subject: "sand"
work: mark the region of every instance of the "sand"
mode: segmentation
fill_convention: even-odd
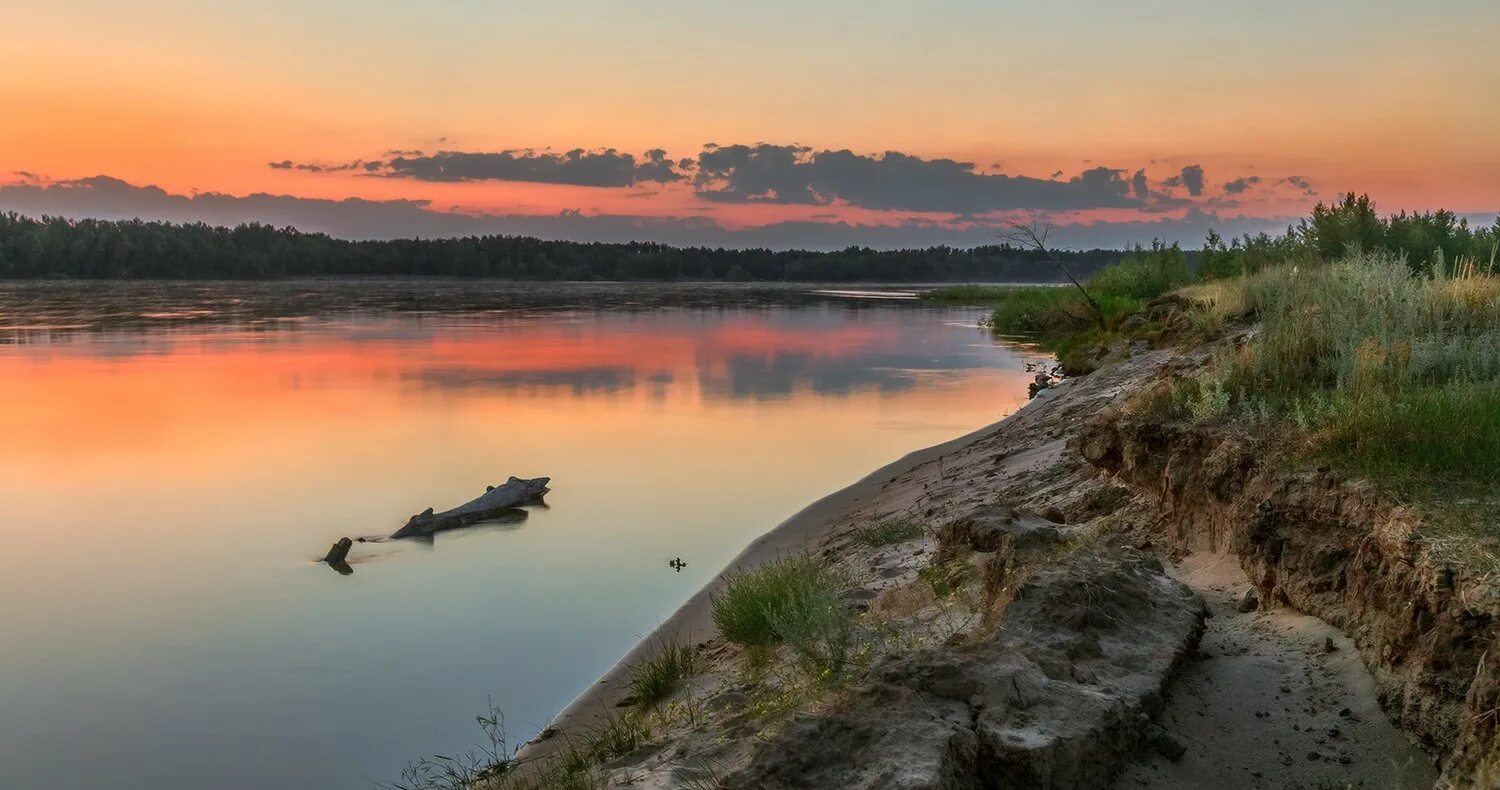
[[[1174,679],[1168,703],[1156,722],[1189,747],[1177,763],[1148,752],[1119,775],[1116,788],[1146,787],[1173,790],[1212,786],[1254,788],[1431,788],[1438,777],[1430,758],[1381,713],[1374,683],[1351,640],[1322,620],[1283,609],[1239,613],[1237,604],[1251,584],[1232,555],[1198,553],[1168,568],[1170,573],[1203,595],[1212,613],[1197,656]]]

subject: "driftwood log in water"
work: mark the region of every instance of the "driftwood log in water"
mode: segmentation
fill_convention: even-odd
[[[407,524],[391,535],[392,539],[429,536],[436,532],[496,517],[505,511],[522,505],[539,503],[543,495],[549,491],[547,485],[551,479],[547,477],[522,479],[512,476],[502,485],[488,488],[484,495],[452,509],[437,513],[430,508],[412,517]]]
[[[331,546],[323,561],[331,565],[345,562],[353,543],[349,537],[344,537]]]

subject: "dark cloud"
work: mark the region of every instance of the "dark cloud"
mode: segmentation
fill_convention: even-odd
[[[635,168],[635,180],[643,182],[667,183],[682,180],[687,177],[678,170],[686,160],[675,162],[668,160],[666,150],[658,148],[647,151]]]
[[[641,182],[664,183],[681,180],[686,177],[679,171],[680,164],[667,159],[665,150],[650,150],[639,160],[633,155],[609,149],[594,151],[575,149],[564,153],[553,153],[517,150],[494,152],[440,151],[426,156],[420,151],[389,151],[384,161],[359,161],[337,166],[297,163],[287,160],[270,164],[271,168],[299,170],[318,173],[360,169],[371,175],[437,182],[508,181],[599,187],[629,187]]]
[[[943,159],[927,159],[893,151],[876,156],[856,154],[848,150],[816,150],[800,146],[759,144],[719,146],[710,145],[699,155],[694,183],[700,197],[720,202],[824,205],[839,201],[869,209],[947,212],[969,214],[1018,209],[1060,210],[1135,206],[1122,171],[1101,167],[1091,169],[1065,182],[976,171],[974,163]]]
[[[361,160],[339,164],[297,163],[287,160],[268,163],[271,169],[294,170],[315,173],[322,173],[348,171],[364,168],[370,163],[366,163]]]
[[[1294,175],[1280,180],[1276,183],[1289,185],[1301,191],[1308,196],[1316,195],[1315,189],[1307,179],[1301,176]]]
[[[210,191],[190,195],[172,194],[155,186],[137,186],[106,175],[40,185],[20,184],[0,187],[0,208],[34,216],[51,215],[75,218],[123,219],[141,218],[177,222],[201,222],[229,226],[252,221],[357,239],[464,234],[472,226],[465,215],[431,210],[425,200],[315,199],[257,193],[239,197]],[[390,232],[382,231],[381,225],[388,225]]]
[[[419,149],[391,149],[384,152],[383,156],[387,157],[404,156],[420,156],[425,153]]]
[[[613,242],[647,240],[683,246],[794,248],[827,250],[858,246],[882,249],[944,245],[969,246],[996,243],[999,222],[976,221],[948,223],[917,219],[882,225],[829,221],[788,221],[730,230],[707,216],[663,217],[632,215],[586,215],[574,209],[549,216],[456,213],[436,210],[422,200],[318,199],[260,193],[236,196],[213,192],[186,195],[169,193],[155,186],[136,186],[107,175],[41,185],[24,183],[0,186],[0,211],[79,218],[122,219],[138,218],[232,226],[251,221],[353,239],[429,238],[487,234],[529,235],[547,239]],[[1155,238],[1196,247],[1211,226],[1228,238],[1248,232],[1281,231],[1295,218],[1283,217],[1265,219],[1230,217],[1192,210],[1185,217],[1065,224],[1059,225],[1053,238],[1060,248],[1119,247]]]
[[[643,184],[689,183],[699,199],[723,203],[765,203],[791,205],[829,205],[842,203],[867,209],[951,213],[969,217],[1014,210],[1054,211],[1110,208],[1169,209],[1181,207],[1183,201],[1164,190],[1154,192],[1145,172],[1094,166],[1069,179],[1059,169],[1046,179],[998,172],[999,163],[986,172],[970,162],[944,158],[925,158],[897,151],[869,154],[796,145],[707,143],[696,158],[671,158],[665,149],[653,148],[638,156],[613,149],[576,149],[562,153],[519,149],[493,152],[390,150],[385,158],[332,165],[284,160],[269,164],[273,168],[318,173],[361,170],[368,175],[436,182],[509,181],[625,189]],[[1191,197],[1204,195],[1204,168],[1194,164],[1160,183],[1168,187],[1185,187]]]
[[[1262,178],[1258,176],[1251,176],[1247,177],[1242,177],[1228,182],[1224,184],[1224,189],[1227,194],[1236,195],[1243,193],[1253,186],[1262,183]]]
[[[1197,197],[1203,194],[1205,183],[1204,169],[1199,165],[1191,165],[1181,169],[1180,175],[1168,178],[1163,183],[1167,186],[1172,187],[1185,186],[1191,196]]]
[[[1146,200],[1150,195],[1149,185],[1147,177],[1144,170],[1137,170],[1131,180],[1131,189],[1136,198],[1142,200]]]
[[[506,151],[495,153],[475,153],[447,151],[421,157],[395,157],[384,164],[383,175],[429,181],[471,181],[494,180],[609,187],[624,187],[634,184],[635,161],[632,156],[612,151],[592,152],[576,149],[563,154]]]

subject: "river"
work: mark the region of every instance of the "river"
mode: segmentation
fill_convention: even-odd
[[[175,788],[365,788],[396,778],[407,759],[465,750],[479,735],[473,718],[494,702],[515,739],[528,737],[753,539],[809,502],[906,453],[997,421],[1025,402],[1026,364],[1043,356],[976,329],[980,310],[926,306],[897,289],[776,285],[540,284],[421,281],[294,281],[267,283],[28,283],[0,285],[0,754],[7,788]],[[387,535],[415,512],[465,501],[511,475],[553,477],[552,494],[523,521],[442,533],[433,541],[356,543],[347,576],[315,561],[336,538]]]

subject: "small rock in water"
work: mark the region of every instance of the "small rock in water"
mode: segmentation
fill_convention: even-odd
[[[1253,612],[1259,608],[1258,592],[1252,588],[1243,595],[1238,603],[1237,610],[1241,613]]]

